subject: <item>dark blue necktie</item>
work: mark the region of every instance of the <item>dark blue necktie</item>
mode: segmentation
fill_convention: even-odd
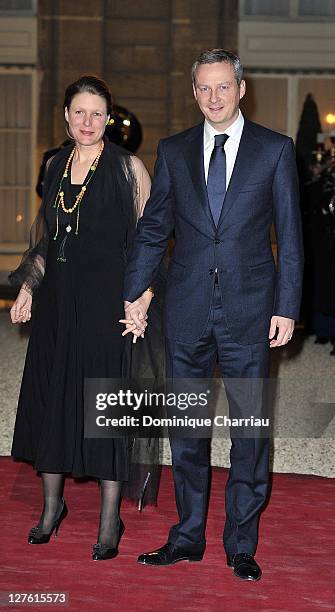
[[[211,155],[208,173],[207,184],[207,189],[210,208],[215,225],[217,226],[220,216],[226,192],[226,156],[224,148],[225,143],[229,137],[227,134],[215,135],[215,144]]]

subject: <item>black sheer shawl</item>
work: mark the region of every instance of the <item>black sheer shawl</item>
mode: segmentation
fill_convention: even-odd
[[[49,241],[49,234],[46,223],[45,214],[45,205],[46,199],[44,198],[40,206],[36,217],[32,225],[30,232],[29,246],[27,250],[23,253],[21,261],[17,269],[10,273],[8,279],[11,285],[19,290],[23,286],[32,294],[38,289],[43,279],[45,269],[45,265]],[[50,173],[46,171],[45,182],[45,193],[48,193],[50,186]]]
[[[55,201],[64,167],[73,145],[65,147],[49,161],[44,179],[43,196],[41,204],[30,232],[29,247],[24,253],[17,269],[10,273],[9,281],[12,286],[20,289],[23,284],[32,294],[38,289],[43,279],[49,240],[49,232],[46,221],[46,205]],[[116,182],[116,193],[127,219],[128,229],[126,252],[130,250],[137,222],[144,206],[140,172],[136,173],[133,157],[131,153],[111,143],[105,137],[105,154],[109,163],[108,168],[112,180]]]

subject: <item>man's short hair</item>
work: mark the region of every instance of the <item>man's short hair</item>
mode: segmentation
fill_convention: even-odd
[[[243,67],[239,57],[231,52],[223,49],[214,49],[210,50],[206,50],[202,51],[196,59],[192,66],[191,72],[192,78],[192,82],[195,86],[196,71],[199,66],[203,64],[219,63],[223,62],[231,65],[234,71],[235,78],[238,85],[240,85],[243,75]]]

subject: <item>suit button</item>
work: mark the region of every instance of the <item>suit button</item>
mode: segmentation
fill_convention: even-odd
[[[214,269],[209,269],[209,274],[212,275],[214,274]]]
[[[215,244],[220,244],[221,241],[219,239],[215,239]]]

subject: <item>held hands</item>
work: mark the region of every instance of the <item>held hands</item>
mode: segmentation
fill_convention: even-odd
[[[288,318],[280,316],[272,316],[271,321],[269,333],[270,345],[271,348],[286,345],[291,339],[293,334],[295,322],[293,319]],[[274,338],[278,329],[277,337],[275,340]]]
[[[25,323],[31,319],[32,297],[29,291],[22,286],[18,295],[10,311],[11,320],[13,324],[18,323]]]
[[[126,328],[122,335],[125,336],[130,333],[133,333],[133,343],[136,343],[138,337],[144,337],[145,330],[147,326],[147,311],[150,305],[153,293],[147,289],[139,298],[133,302],[124,301],[125,309],[125,318],[118,321],[125,324]]]

